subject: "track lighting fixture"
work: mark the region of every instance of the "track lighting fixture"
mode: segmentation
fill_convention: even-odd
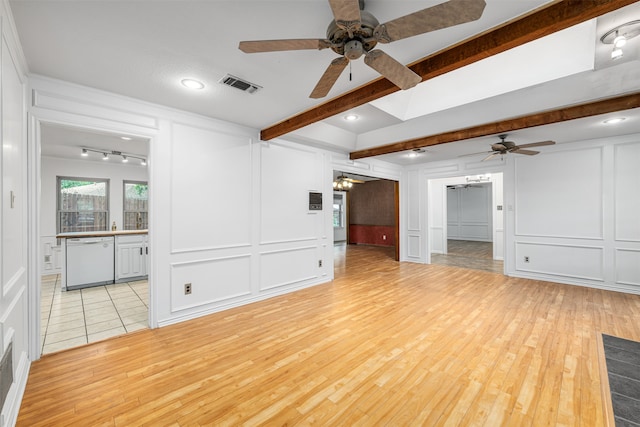
[[[613,48],[611,55],[611,60],[617,60],[623,57],[624,53],[622,48],[626,45],[629,40],[640,34],[640,20],[634,20],[618,26],[605,33],[600,39],[603,44],[612,44]]]
[[[120,156],[123,163],[127,163],[131,159],[136,159],[140,161],[140,166],[147,166],[147,162],[146,158],[118,151],[113,150],[109,150],[86,148],[81,148],[81,155],[84,157],[88,156],[89,152],[99,153],[102,154],[102,160],[106,161],[109,160],[110,156]]]

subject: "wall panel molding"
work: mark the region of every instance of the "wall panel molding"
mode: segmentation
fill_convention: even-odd
[[[616,248],[615,253],[615,281],[617,284],[637,286],[640,293],[640,249]]]
[[[515,176],[514,180],[515,210],[515,236],[604,240],[604,148],[600,146],[592,147],[544,153],[534,157],[522,156],[514,159]]]
[[[39,89],[33,89],[32,104],[35,107],[74,114],[99,119],[114,120],[122,123],[154,129],[158,129],[158,122],[156,117],[148,115],[144,115],[137,112],[120,109],[88,101],[84,99],[59,94]]]
[[[408,235],[407,238],[408,239],[407,246],[408,250],[407,255],[408,258],[419,259],[421,258],[421,236],[417,235]]]
[[[640,211],[640,197],[637,196],[638,184],[640,181],[640,168],[638,168],[638,159],[640,159],[640,142],[619,144],[614,146],[614,230],[615,240],[622,242],[640,242],[640,221],[638,212]]]
[[[171,263],[170,267],[171,285],[171,312],[173,313],[205,306],[250,295],[251,291],[251,254],[240,254],[240,255],[198,259]],[[192,283],[192,295],[184,295],[184,283]]]
[[[321,267],[317,267],[317,274],[309,274],[310,269],[309,266],[317,266],[318,250],[318,246],[312,246],[289,248],[265,251],[260,252],[260,285],[259,290],[262,292],[284,287],[309,281],[318,278]]]
[[[604,247],[570,244],[564,244],[532,242],[515,242],[515,260],[516,270],[525,272],[559,276],[577,279],[584,279],[593,281],[604,282],[605,278],[604,257]],[[529,262],[525,261],[525,257],[529,257]]]

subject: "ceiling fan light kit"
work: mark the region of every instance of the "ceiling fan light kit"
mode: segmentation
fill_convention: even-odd
[[[328,0],[334,17],[327,30],[326,39],[298,39],[243,41],[239,42],[239,49],[246,53],[271,52],[277,51],[330,48],[341,57],[331,62],[310,95],[311,98],[321,98],[326,96],[350,61],[364,56],[364,63],[369,66],[401,89],[405,90],[413,87],[422,81],[421,77],[410,69],[379,49],[374,49],[378,43],[388,43],[425,33],[477,20],[481,17],[486,5],[485,0],[451,0],[407,15],[382,24],[369,12],[364,10],[364,0]]]
[[[340,174],[333,182],[333,189],[336,191],[348,191],[352,188],[354,183],[364,183],[364,181],[356,179],[350,178],[343,174]]]

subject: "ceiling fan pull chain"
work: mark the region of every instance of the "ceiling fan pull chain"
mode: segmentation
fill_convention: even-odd
[[[349,80],[351,83],[352,79],[352,75],[351,60],[349,63]]]

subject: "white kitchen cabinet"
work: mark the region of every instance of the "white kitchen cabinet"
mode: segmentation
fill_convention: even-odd
[[[143,278],[147,276],[148,250],[147,239],[147,235],[138,235],[116,236],[115,282],[120,282],[129,280],[133,278]]]

